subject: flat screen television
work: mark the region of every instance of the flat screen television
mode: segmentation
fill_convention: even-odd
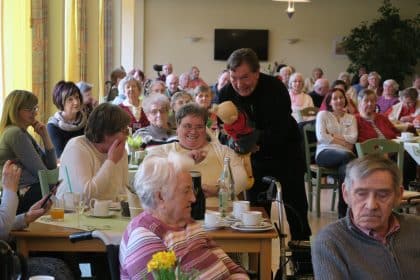
[[[251,48],[257,53],[258,57],[261,61],[268,61],[268,30],[248,29],[215,29],[214,60],[227,60],[231,53],[235,50],[241,48]]]

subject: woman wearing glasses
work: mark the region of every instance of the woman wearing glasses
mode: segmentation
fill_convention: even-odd
[[[202,186],[207,198],[206,202],[207,206],[217,206],[217,197],[218,191],[217,182],[222,171],[223,165],[224,157],[229,157],[235,184],[235,190],[236,196],[247,187],[247,177],[242,160],[228,147],[220,144],[216,139],[212,141],[206,132],[206,124],[208,115],[207,110],[194,103],[190,103],[183,106],[177,111],[176,116],[178,142],[153,147],[148,150],[148,156],[156,155],[165,157],[172,151],[187,155],[194,159],[195,163],[193,170],[201,172],[202,177]]]
[[[45,125],[36,119],[38,111],[38,100],[36,96],[29,91],[21,90],[13,90],[6,98],[4,104],[0,122],[0,170],[7,160],[11,160],[22,169],[22,174],[19,183],[19,189],[20,199],[17,214],[28,211],[30,207],[42,197],[38,176],[38,170],[52,169],[56,169],[56,157],[53,145]],[[27,130],[30,126],[40,136],[44,149],[41,148]]]

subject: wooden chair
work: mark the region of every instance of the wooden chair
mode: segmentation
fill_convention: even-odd
[[[59,168],[55,168],[57,169],[47,170],[40,170],[38,171],[38,175],[40,183],[41,188],[42,196],[44,196],[50,192],[50,190],[49,186],[57,183],[58,182],[59,174]]]
[[[397,153],[397,164],[399,169],[403,172],[404,156],[404,143],[398,143],[391,140],[375,138],[376,139],[371,139],[367,140],[362,143],[356,143],[356,149],[358,157],[362,157],[368,154],[382,154]]]
[[[321,189],[333,189],[332,201],[331,206],[331,211],[334,210],[336,194],[339,186],[338,183],[338,169],[334,169],[321,167],[311,162],[311,158],[315,155],[317,143],[316,141],[312,141],[310,136],[315,134],[315,123],[306,123],[303,128],[303,133],[305,154],[306,168],[305,180],[308,186],[308,190],[309,208],[312,212],[313,206],[313,198],[315,195],[316,203],[316,207],[317,217],[320,217],[320,209]],[[328,183],[326,176],[332,177],[335,181],[332,183]]]
[[[305,121],[304,117],[313,117],[315,118],[319,110],[319,108],[317,107],[307,107],[305,108],[297,111],[297,120],[298,122],[302,122]]]

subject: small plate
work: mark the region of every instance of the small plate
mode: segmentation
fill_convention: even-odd
[[[99,216],[93,215],[94,214],[90,211],[85,214],[87,217],[102,218],[109,218],[114,217],[115,214],[111,212],[110,211],[107,215],[103,216]]]
[[[245,225],[241,222],[237,222],[232,225],[231,224],[231,228],[239,231],[250,232],[254,232],[267,231],[273,229],[273,227],[271,223],[267,222],[261,222],[261,224],[256,226],[247,226]]]
[[[214,230],[222,228],[229,226],[227,225],[223,222],[220,222],[215,225],[213,226],[206,225],[205,223],[203,223],[202,226],[205,230]]]

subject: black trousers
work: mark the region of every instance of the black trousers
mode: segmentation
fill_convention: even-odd
[[[248,198],[251,202],[251,206],[264,207],[268,214],[270,215],[271,201],[267,201],[265,194],[269,186],[262,182],[262,177],[267,176],[272,176],[278,179],[282,186],[283,201],[285,208],[286,217],[289,225],[292,240],[309,240],[311,233],[311,231],[308,220],[308,206],[304,182],[304,171],[302,167],[292,163],[288,166],[280,165],[276,162],[271,162],[266,161],[262,162],[253,162],[253,166],[255,181],[254,186],[247,192]],[[274,198],[277,190],[273,188],[273,196]]]

